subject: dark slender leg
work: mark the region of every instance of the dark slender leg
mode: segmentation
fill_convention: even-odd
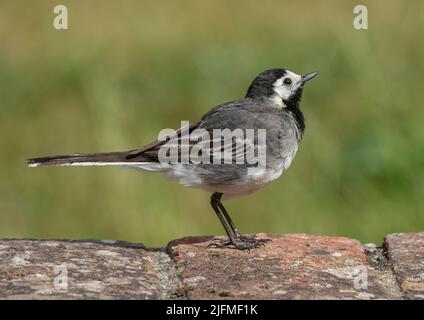
[[[218,205],[221,212],[222,212],[230,226],[236,238],[239,238],[241,235],[238,231],[235,225],[229,215],[227,211],[221,202],[220,201]]]
[[[270,241],[269,239],[257,239],[256,237],[246,236],[241,235],[238,231],[236,227],[225,208],[221,202],[222,193],[217,193],[217,192],[211,195],[211,205],[213,208],[225,230],[230,240],[218,244],[213,242],[211,245],[217,247],[224,247],[232,244],[235,248],[243,250],[249,250],[256,247],[264,245],[264,243]]]
[[[227,234],[230,239],[230,240],[234,240],[234,235],[236,234],[232,234],[231,231],[226,222],[220,211],[220,199],[222,195],[221,193],[213,193],[211,197],[211,205],[217,215]]]

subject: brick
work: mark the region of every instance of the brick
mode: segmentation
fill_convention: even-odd
[[[362,246],[358,241],[340,237],[313,236],[301,234],[277,235],[258,234],[258,238],[268,238],[273,239],[266,246],[246,252],[230,249],[206,248],[211,241],[212,237],[189,237],[173,241],[168,246],[168,250],[175,261],[187,298],[192,299],[389,299],[400,298],[399,292],[386,272],[379,271],[370,264]]]
[[[418,233],[401,233],[389,235],[385,237],[384,245],[387,256],[392,265],[393,270],[406,299],[424,299],[424,232]]]
[[[122,242],[80,241],[0,240],[0,298],[17,299],[153,299],[174,297],[178,289],[178,281],[175,270],[167,254],[162,251],[148,251],[143,246]],[[65,282],[59,282],[67,272],[69,287],[65,288]]]
[[[277,235],[258,234],[258,238],[271,238],[271,242],[264,247],[245,252],[227,248],[222,249],[207,247],[213,237],[193,237],[172,241],[168,246],[168,253],[163,249],[147,249],[142,245],[116,241],[24,240],[0,240],[0,299],[204,299],[403,299],[422,299],[424,278],[424,233],[390,235],[385,238],[384,250],[372,244],[362,246],[357,240],[339,237],[314,236],[301,234]],[[64,274],[65,269],[68,276],[68,288],[57,283],[58,273]]]

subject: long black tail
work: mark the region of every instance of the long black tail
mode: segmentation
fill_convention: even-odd
[[[26,160],[27,164],[31,167],[54,166],[93,166],[116,165],[141,165],[151,163],[148,158],[141,157],[133,158],[128,156],[132,151],[126,151],[124,152],[94,153],[95,154],[83,154],[63,155],[34,158]]]

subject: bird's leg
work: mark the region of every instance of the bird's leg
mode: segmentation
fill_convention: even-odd
[[[245,236],[240,234],[225,208],[221,202],[222,193],[214,193],[211,197],[211,204],[213,208],[221,222],[226,232],[229,237],[229,241],[223,243],[215,244],[217,243],[210,244],[216,247],[224,247],[230,245],[232,245],[238,249],[247,250],[264,245],[267,242],[271,240],[267,239],[258,239],[254,236]]]
[[[227,211],[222,203],[222,202],[219,201],[218,206],[220,210],[224,216],[226,220],[230,226],[234,235],[236,238],[240,238],[241,234],[240,234],[232,220]]]
[[[222,193],[213,193],[210,199],[211,205],[217,215],[227,234],[230,240],[222,243],[216,244],[218,243],[212,243],[208,246],[222,247],[233,244],[235,242],[234,235],[232,233],[220,211],[219,207],[220,199],[222,195]]]

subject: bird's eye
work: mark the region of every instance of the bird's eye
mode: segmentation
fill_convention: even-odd
[[[283,81],[284,84],[289,85],[293,82],[292,81],[290,78],[285,78]]]

